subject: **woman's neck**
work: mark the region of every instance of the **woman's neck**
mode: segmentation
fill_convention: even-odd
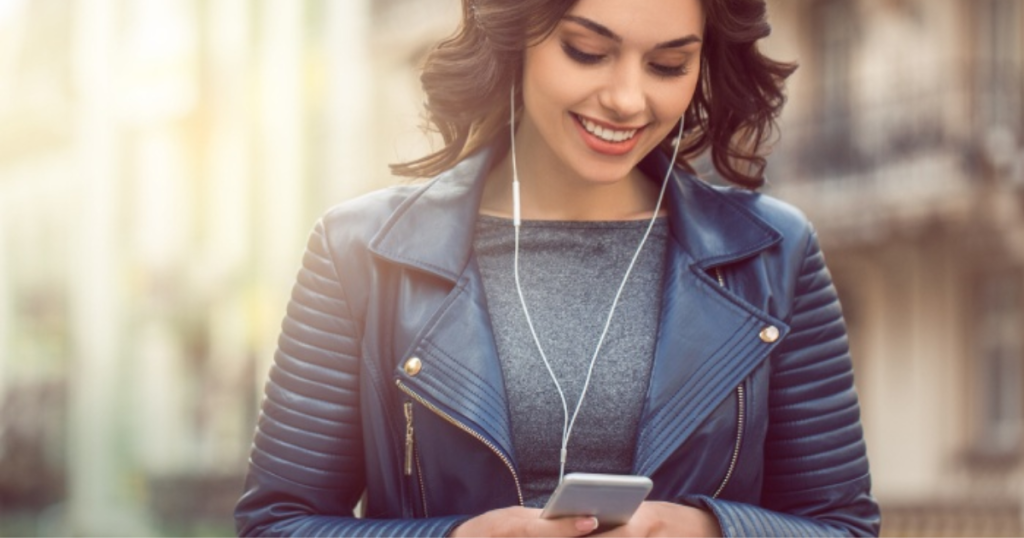
[[[526,220],[570,220],[581,221],[650,219],[658,197],[658,185],[645,177],[642,172],[634,168],[627,176],[615,182],[595,183],[525,158],[520,154],[517,164],[520,188],[522,218]],[[512,155],[509,151],[487,174],[480,213],[495,216],[512,217]]]

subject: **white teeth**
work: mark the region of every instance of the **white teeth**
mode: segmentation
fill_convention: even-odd
[[[596,124],[585,118],[578,116],[582,124],[588,132],[603,140],[610,142],[622,142],[631,139],[637,133],[638,129],[624,130],[614,130],[606,128]]]

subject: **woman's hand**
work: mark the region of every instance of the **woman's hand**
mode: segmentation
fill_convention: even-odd
[[[597,528],[597,519],[592,517],[570,517],[554,519],[543,519],[539,516],[543,510],[514,506],[490,511],[468,520],[454,529],[451,537],[539,537],[543,536],[554,537],[578,537],[587,535]]]
[[[665,536],[688,537],[722,537],[722,532],[717,520],[712,514],[700,509],[667,502],[644,501],[634,514],[628,523],[593,536],[598,537],[646,537]]]

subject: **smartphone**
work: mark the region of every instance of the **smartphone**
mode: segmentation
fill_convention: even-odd
[[[653,486],[651,479],[643,476],[584,473],[569,473],[563,480],[549,499],[542,512],[541,517],[549,519],[570,516],[596,516],[602,528],[621,525],[627,522],[647,496]]]

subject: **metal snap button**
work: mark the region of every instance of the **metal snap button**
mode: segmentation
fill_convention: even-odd
[[[773,343],[777,341],[780,335],[778,328],[774,326],[768,326],[760,331],[759,336],[762,341],[766,343]]]
[[[406,374],[410,376],[415,376],[421,371],[422,367],[422,361],[417,357],[410,357],[404,364],[403,368]]]

